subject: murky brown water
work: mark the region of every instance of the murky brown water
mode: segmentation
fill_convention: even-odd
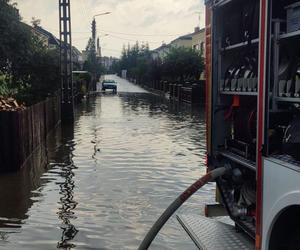
[[[136,249],[148,229],[174,198],[199,176],[205,172],[204,164],[205,154],[205,136],[204,113],[200,109],[192,110],[188,107],[182,108],[150,93],[121,93],[116,96],[110,95],[94,98],[78,107],[74,129],[70,126],[59,128],[50,136],[46,147],[38,149],[26,167],[20,173],[0,176],[0,249],[98,249]],[[196,249],[174,217],[166,225],[150,249]],[[196,194],[178,213],[202,213],[202,204],[212,200],[214,185],[210,184]],[[130,90],[131,86],[125,82],[119,82],[125,86]]]

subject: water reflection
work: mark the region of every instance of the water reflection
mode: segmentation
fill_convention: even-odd
[[[77,228],[71,222],[77,218],[74,211],[78,203],[74,199],[74,193],[75,183],[73,179],[74,175],[74,169],[77,169],[73,162],[73,155],[74,145],[73,141],[74,137],[74,130],[69,126],[67,127],[62,127],[62,137],[63,139],[62,144],[61,151],[64,156],[64,163],[60,164],[61,170],[60,174],[62,178],[63,182],[57,182],[60,188],[59,195],[60,193],[60,202],[58,202],[61,206],[58,210],[58,216],[62,223],[61,228],[62,232],[61,240],[57,243],[57,248],[67,249],[71,249],[77,246],[71,242],[75,237],[78,232]]]
[[[7,241],[10,233],[17,233],[22,226],[23,220],[28,219],[27,212],[35,201],[34,197],[37,196],[31,192],[42,185],[42,182],[40,178],[46,169],[47,163],[47,152],[45,147],[39,147],[30,158],[29,158],[21,171],[17,173],[5,174],[0,175],[0,181],[1,185],[0,192],[0,240]]]
[[[50,138],[52,139],[47,141],[47,145],[43,145],[37,148],[27,160],[20,172],[15,173],[1,174],[0,179],[0,241],[7,242],[12,234],[20,233],[25,220],[28,218],[28,211],[33,205],[35,203],[39,201],[41,196],[41,191],[43,187],[47,183],[47,179],[41,179],[41,177],[48,169],[48,165],[49,161],[47,148],[56,146],[58,142],[56,137],[53,133]],[[39,192],[35,192],[35,190],[40,190]]]
[[[62,223],[61,230],[62,228],[62,234],[61,239],[57,246],[59,248],[70,249],[76,246],[74,244],[70,243],[74,238],[78,232],[77,228],[72,224],[72,220],[75,220],[76,218],[74,211],[78,203],[74,200],[73,191],[75,186],[73,178],[74,176],[73,169],[77,168],[72,164],[70,165],[62,166],[62,176],[66,180],[62,183],[58,183],[61,189],[60,194],[61,196],[59,204],[62,206],[59,209],[58,216]]]
[[[55,249],[120,249],[131,250],[136,249],[140,241],[154,221],[168,205],[183,189],[206,170],[201,167],[205,158],[205,134],[204,116],[200,109],[193,110],[186,106],[180,106],[148,93],[124,93],[117,95],[106,95],[88,100],[77,107],[75,125],[59,128],[50,136],[46,146],[36,157],[36,164],[15,175],[0,177],[0,249],[10,250],[21,249],[26,250]],[[175,219],[171,219],[154,243],[151,249],[195,249],[193,244],[180,228]],[[208,185],[184,208],[199,213],[201,204],[211,199],[213,185]]]

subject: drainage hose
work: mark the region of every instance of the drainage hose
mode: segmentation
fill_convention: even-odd
[[[164,225],[180,206],[194,194],[198,190],[209,182],[223,175],[229,170],[227,165],[226,167],[217,168],[208,173],[195,182],[178,197],[177,198],[164,212],[155,223],[147,234],[142,242],[139,247],[138,250],[147,250],[150,245],[156,236]]]

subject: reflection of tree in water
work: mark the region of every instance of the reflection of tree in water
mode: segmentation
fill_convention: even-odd
[[[76,207],[78,203],[74,200],[73,191],[75,186],[73,178],[74,174],[73,169],[77,168],[73,164],[69,165],[62,166],[62,172],[61,174],[65,181],[61,183],[59,183],[61,196],[59,204],[61,204],[58,214],[59,217],[62,221],[62,227],[61,225],[62,233],[61,241],[57,245],[58,248],[70,249],[75,247],[75,245],[69,242],[74,239],[78,231],[75,226],[70,221],[76,219],[75,213],[73,211]]]
[[[8,239],[8,233],[6,232],[0,232],[0,241],[7,241]]]
[[[60,194],[61,196],[59,204],[62,206],[59,209],[58,216],[62,221],[61,230],[62,228],[62,233],[61,240],[57,243],[57,248],[67,249],[71,249],[77,247],[69,241],[72,241],[78,232],[77,228],[72,224],[72,220],[75,220],[76,218],[74,211],[78,203],[74,199],[74,192],[75,184],[73,178],[75,174],[74,174],[73,170],[77,168],[73,163],[72,158],[72,153],[73,147],[69,143],[73,138],[73,134],[65,134],[64,142],[65,141],[63,153],[66,157],[65,164],[61,164],[61,176],[65,181],[58,183],[60,187]]]

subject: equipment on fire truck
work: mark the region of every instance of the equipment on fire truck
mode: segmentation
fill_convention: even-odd
[[[293,4],[286,7],[287,13],[287,32],[292,32],[296,31],[300,29],[300,2],[295,2],[297,3],[293,3]]]
[[[247,2],[242,6],[242,10],[238,10],[229,14],[228,15],[225,20],[224,29],[223,42],[223,46],[229,46],[236,43],[245,42],[251,43],[251,40],[258,37],[258,30],[259,2],[258,0],[252,1],[254,0],[247,0]]]
[[[285,57],[280,64],[279,73],[279,96],[288,97],[299,97],[300,95],[300,60],[299,58],[295,58],[291,60],[287,60]]]
[[[242,58],[239,63],[234,63],[228,67],[228,68],[225,73],[224,81],[222,83],[221,90],[228,91],[255,91],[257,87],[257,61],[256,57],[255,57],[250,54],[243,57]]]
[[[283,140],[283,152],[286,154],[291,156],[295,159],[299,161],[300,161],[300,116],[298,115],[293,119],[286,129]]]

